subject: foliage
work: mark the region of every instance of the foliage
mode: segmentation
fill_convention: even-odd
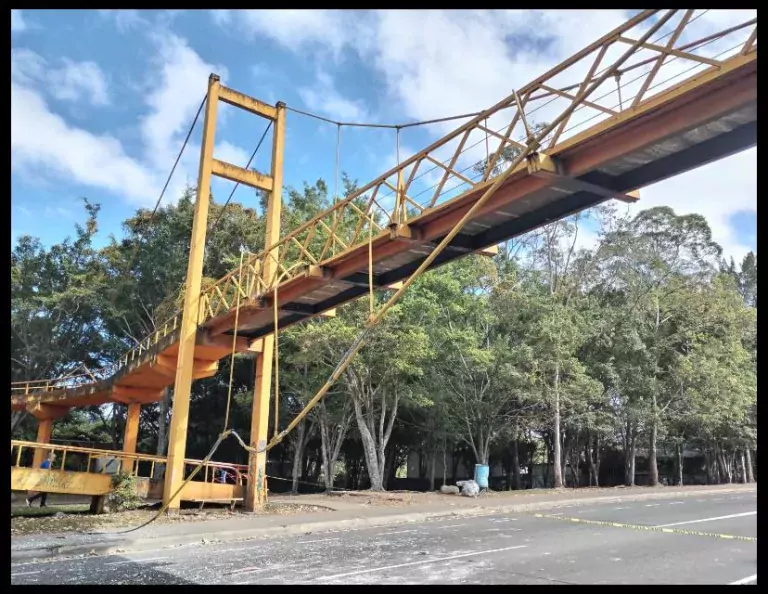
[[[135,477],[127,473],[119,472],[111,476],[111,491],[106,495],[105,502],[105,508],[111,512],[116,512],[134,509],[143,504],[143,500],[137,494]]]
[[[567,466],[573,476],[588,468],[590,485],[598,483],[602,463],[619,458],[628,485],[634,481],[636,457],[650,461],[650,482],[657,481],[658,457],[695,448],[705,457],[704,470],[711,481],[732,480],[737,456],[749,460],[756,450],[756,255],[750,252],[739,265],[723,260],[705,219],[697,214],[678,215],[668,208],[652,208],[629,218],[603,207],[553,223],[503,245],[496,259],[470,255],[419,277],[366,341],[366,345],[323,401],[291,437],[270,452],[271,460],[293,479],[293,488],[323,478],[325,489],[333,489],[337,466],[345,468],[347,485],[385,489],[411,454],[419,457],[419,476],[434,478],[436,465],[444,460],[450,477],[459,460],[503,465],[510,485],[522,486],[521,471],[542,460],[549,464],[548,482],[564,486]],[[75,228],[75,238],[47,247],[32,237],[20,237],[11,252],[11,371],[13,380],[48,378],[104,368],[181,306],[195,195],[190,189],[175,203],[152,213],[141,209],[124,223],[122,239],[112,238],[101,250],[93,246],[100,206],[85,201],[86,223]],[[367,297],[338,308],[336,318],[315,320],[286,329],[280,336],[279,428],[285,427],[322,386],[361,331],[369,314]],[[210,283],[237,265],[242,250],[257,252],[264,247],[263,195],[256,208],[212,203],[203,282]],[[226,358],[216,376],[193,383],[187,456],[203,458],[223,426],[231,361]],[[118,404],[74,410],[55,424],[54,439],[120,448],[126,410]],[[288,189],[282,213],[282,230],[294,228],[333,203],[324,180]],[[254,358],[239,354],[234,361],[230,424],[245,440],[249,435],[254,376]],[[166,404],[142,406],[139,449],[163,451],[169,412]],[[131,505],[131,479],[122,477],[113,492],[114,506]],[[34,440],[35,424],[18,413],[10,421],[18,436]],[[246,462],[246,453],[231,439],[216,454],[234,462]],[[511,148],[493,164],[498,171],[518,154]],[[598,237],[588,250],[578,247],[586,229]],[[342,219],[337,231],[352,236],[354,221]],[[356,190],[355,181],[342,176],[345,196]],[[374,300],[377,308],[392,293],[379,289]],[[328,238],[319,231],[312,241],[322,245]],[[482,173],[491,163],[482,162],[474,173]]]

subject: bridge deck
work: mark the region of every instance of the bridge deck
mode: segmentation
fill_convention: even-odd
[[[593,126],[545,150],[513,173],[431,266],[434,267],[517,236],[555,220],[641,188],[755,145],[757,122],[757,47],[732,57]],[[64,414],[68,407],[114,402],[149,402],[159,400],[163,388],[174,384],[178,336],[178,324],[154,338],[112,377],[73,388],[49,387],[34,394],[12,394],[11,409],[28,410],[42,418]],[[306,259],[303,269],[278,283],[279,328],[303,321],[367,293],[368,287],[368,232],[329,257]],[[409,276],[495,180],[474,184],[461,195],[425,209],[405,223],[377,233],[373,239],[374,284],[385,287]],[[195,377],[208,377],[217,371],[217,360],[230,354],[235,315],[233,304],[217,287],[218,297],[210,290],[201,298],[201,323],[195,359]],[[246,291],[239,313],[238,351],[259,350],[257,339],[273,331],[272,284],[236,271],[223,279],[220,287]],[[425,152],[410,160],[412,168],[429,156]],[[289,236],[281,244],[302,243]],[[387,182],[382,177],[376,189]],[[258,278],[258,261],[253,269]]]

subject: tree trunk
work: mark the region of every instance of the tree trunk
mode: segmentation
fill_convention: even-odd
[[[430,454],[430,461],[429,482],[429,486],[428,491],[432,491],[435,490],[436,459],[437,452],[433,442]]]
[[[560,405],[559,384],[560,374],[559,363],[557,363],[555,369],[554,392],[554,411],[553,444],[554,488],[558,489],[563,488],[563,476],[561,464],[562,456],[560,440]]]
[[[594,439],[594,446],[593,450],[594,456],[595,462],[594,460],[595,487],[599,488],[600,485],[599,480],[599,473],[601,464],[600,445],[600,440],[597,434]]]
[[[625,486],[634,486],[634,445],[632,441],[632,425],[631,420],[627,420],[624,439],[624,447],[625,461],[624,470],[625,478],[624,482]]]
[[[362,406],[358,398],[354,398],[354,407],[357,424],[360,435],[365,457],[367,470],[371,485],[370,489],[374,491],[382,491],[383,487],[384,455],[379,456],[377,445],[363,415]]]
[[[447,462],[447,438],[444,438],[443,443],[443,466],[442,481],[442,485],[445,486],[446,484]]]
[[[298,424],[295,439],[293,458],[291,493],[298,494],[299,483],[299,479],[301,471],[304,450],[306,429],[306,422],[303,421]]]
[[[677,455],[678,485],[683,487],[684,483],[683,473],[684,467],[684,462],[683,451],[684,453],[683,444],[678,443],[677,446]]]
[[[521,477],[520,473],[519,452],[519,436],[516,431],[514,442],[513,440],[513,457],[512,464],[513,482],[513,486],[515,490],[521,490]]]
[[[633,487],[635,486],[636,468],[636,447],[637,433],[636,429],[633,429],[633,433],[631,434],[630,453],[629,486]]]
[[[745,484],[748,482],[747,475],[747,471],[744,452],[743,449],[740,453],[741,473],[741,482]]]
[[[745,448],[746,460],[746,465],[747,483],[754,483],[754,477],[753,472],[751,451],[749,447]]]
[[[658,486],[659,482],[657,459],[657,432],[658,430],[656,416],[655,418],[656,413],[654,411],[654,417],[652,418],[650,435],[649,452],[649,486],[653,487]],[[654,409],[656,409],[656,399],[654,394]]]

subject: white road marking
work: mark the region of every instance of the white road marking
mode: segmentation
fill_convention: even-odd
[[[331,580],[394,569],[405,567],[435,563],[473,556],[490,554],[524,548],[528,547],[525,545],[518,545],[509,547],[466,553],[431,559],[427,559],[419,561],[391,565],[327,576],[322,576],[311,581],[320,581]]]
[[[150,562],[168,559],[170,558],[166,556],[167,557],[158,557],[147,559],[130,559],[106,563],[102,564],[105,566],[124,564],[129,563],[133,563]]]
[[[403,531],[399,531],[387,532],[383,534],[385,535],[400,534],[409,533],[413,533],[418,531],[416,530],[401,530]]]
[[[624,507],[617,507],[613,509],[616,510],[625,510],[629,508]]]
[[[654,503],[652,504],[646,504],[645,507],[652,507],[658,506],[662,505],[658,503]]]
[[[694,520],[672,523],[661,525],[653,526],[657,528],[670,527],[689,524],[700,523],[734,518],[755,515],[758,513],[755,511],[750,511],[752,512],[747,512],[727,515],[723,516]]]
[[[32,571],[30,572],[23,572],[12,574],[11,573],[11,577],[15,577],[25,575],[29,575],[38,574],[42,572],[43,571]]]
[[[341,539],[337,537],[334,538],[330,538],[320,539],[310,540],[298,541],[298,544],[305,544],[312,543],[321,542],[336,541]]]
[[[549,514],[553,516],[558,516],[563,515],[563,512],[558,512],[560,513]]]
[[[452,524],[454,525],[450,525],[440,526],[435,529],[445,529],[459,527],[467,525],[465,524]]]
[[[670,502],[669,505],[674,505],[683,504],[686,502],[680,501],[676,501],[674,502]]]
[[[277,567],[248,567],[250,568],[245,568],[231,572],[225,575],[240,575],[248,573],[253,573],[271,570]]]
[[[756,573],[753,575],[749,576],[739,580],[732,582],[727,585],[741,585],[748,584],[754,581],[756,581],[757,577]]]
[[[501,530],[502,529],[496,528],[489,528],[491,529],[486,529],[483,531],[497,531],[497,532]]]

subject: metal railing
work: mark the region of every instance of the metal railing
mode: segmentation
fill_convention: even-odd
[[[55,458],[50,470],[59,471],[86,472],[104,474],[111,474],[122,472],[140,478],[157,478],[159,466],[167,464],[167,457],[148,454],[130,453],[114,450],[87,448],[49,443],[45,444],[20,440],[11,440],[11,467],[33,467],[34,450],[42,450],[55,453]],[[247,481],[247,465],[210,461],[203,465],[204,472],[198,474],[194,480],[202,482],[220,482],[221,471],[225,471],[234,478],[236,485],[244,485]],[[185,473],[190,472],[202,463],[202,460],[184,459]]]

